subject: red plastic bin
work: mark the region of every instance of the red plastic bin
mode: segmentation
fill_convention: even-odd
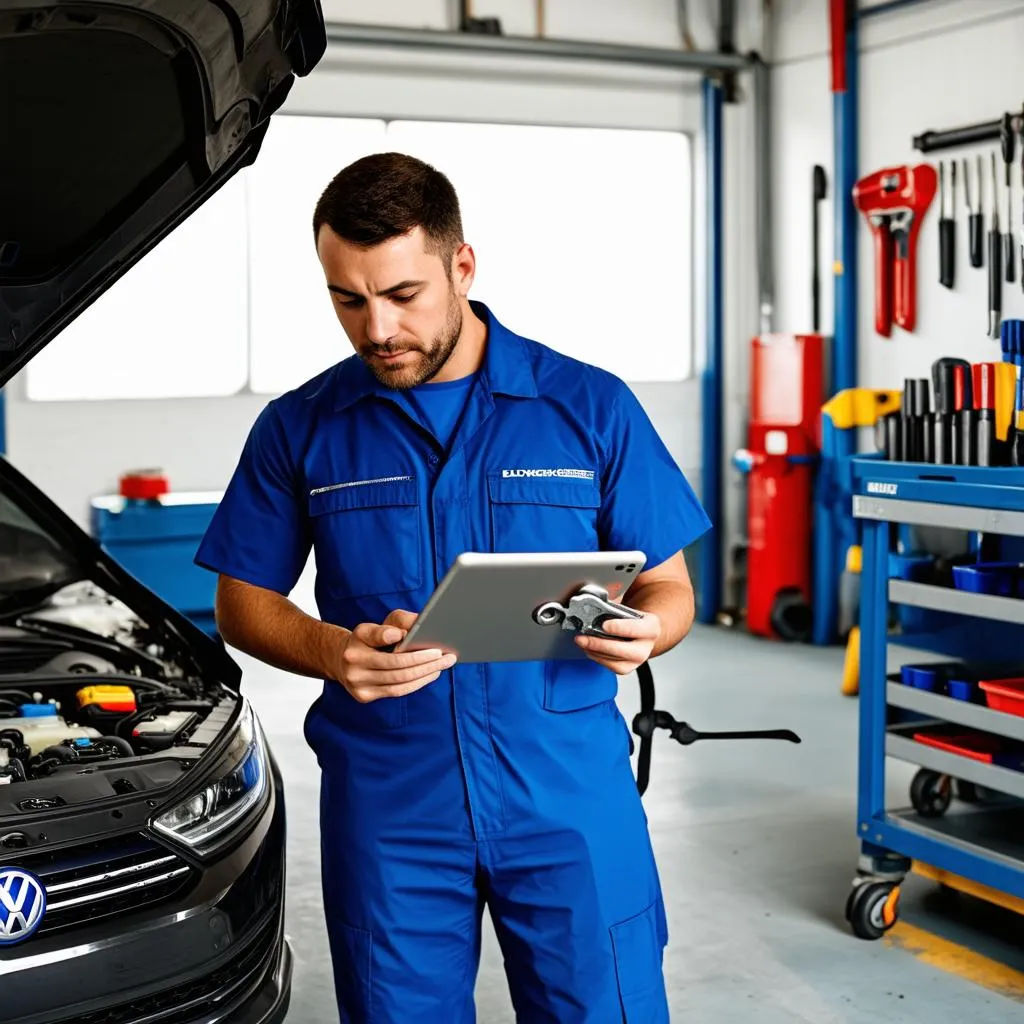
[[[914,741],[951,753],[989,764],[995,763],[996,756],[1004,748],[1000,738],[986,734],[974,733],[958,733],[942,730],[936,730],[932,732],[918,732],[913,735]]]
[[[1024,678],[1010,678],[1012,679],[980,681],[979,686],[985,693],[987,706],[993,710],[1024,717]]]

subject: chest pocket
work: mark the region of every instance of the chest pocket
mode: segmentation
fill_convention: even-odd
[[[567,477],[506,477],[491,475],[488,480],[493,552],[596,551],[599,547],[597,519],[601,501],[599,488],[593,480]]]
[[[416,482],[412,477],[350,483],[310,494],[308,508],[312,526],[317,569],[333,597],[346,598],[386,594],[417,589],[422,583],[421,520]]]

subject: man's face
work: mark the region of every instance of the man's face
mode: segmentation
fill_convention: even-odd
[[[441,370],[456,347],[463,326],[460,299],[469,288],[463,260],[458,259],[450,281],[440,255],[426,251],[424,234],[421,227],[371,248],[357,246],[343,240],[326,225],[320,231],[316,246],[338,319],[356,351],[381,383],[392,389],[408,389],[433,378]]]

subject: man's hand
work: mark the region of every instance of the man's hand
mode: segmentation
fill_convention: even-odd
[[[627,641],[614,640],[582,635],[576,637],[576,643],[585,650],[590,659],[620,675],[628,675],[649,659],[661,634],[662,626],[659,618],[654,612],[644,612],[641,619],[607,619],[601,626],[602,630],[617,637],[632,638]]]
[[[411,612],[396,610],[389,615],[383,624],[362,624],[346,636],[337,661],[335,677],[357,702],[367,703],[383,698],[407,695],[438,679],[442,671],[454,665],[456,658],[435,649],[404,653],[387,653],[381,650],[402,640],[417,617]]]

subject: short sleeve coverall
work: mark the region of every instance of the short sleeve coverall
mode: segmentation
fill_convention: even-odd
[[[587,659],[581,662],[459,665],[411,695],[358,704],[339,683],[327,679],[306,717],[305,736],[321,764],[321,849],[324,904],[341,1019],[354,1024],[471,1024],[482,909],[488,905],[505,958],[509,987],[519,1020],[532,1024],[660,1024],[669,1018],[661,961],[668,930],[646,820],[632,773],[630,731],[615,702],[619,676]],[[711,524],[629,387],[612,375],[512,333],[480,302],[472,305],[488,329],[484,361],[447,448],[439,443],[406,394],[385,389],[355,355],[268,404],[258,418],[195,560],[202,566],[285,595],[293,589],[312,549],[316,567],[315,594],[321,619],[347,628],[383,621],[395,607],[419,612],[455,558],[464,551],[643,550],[651,569],[696,540]]]

